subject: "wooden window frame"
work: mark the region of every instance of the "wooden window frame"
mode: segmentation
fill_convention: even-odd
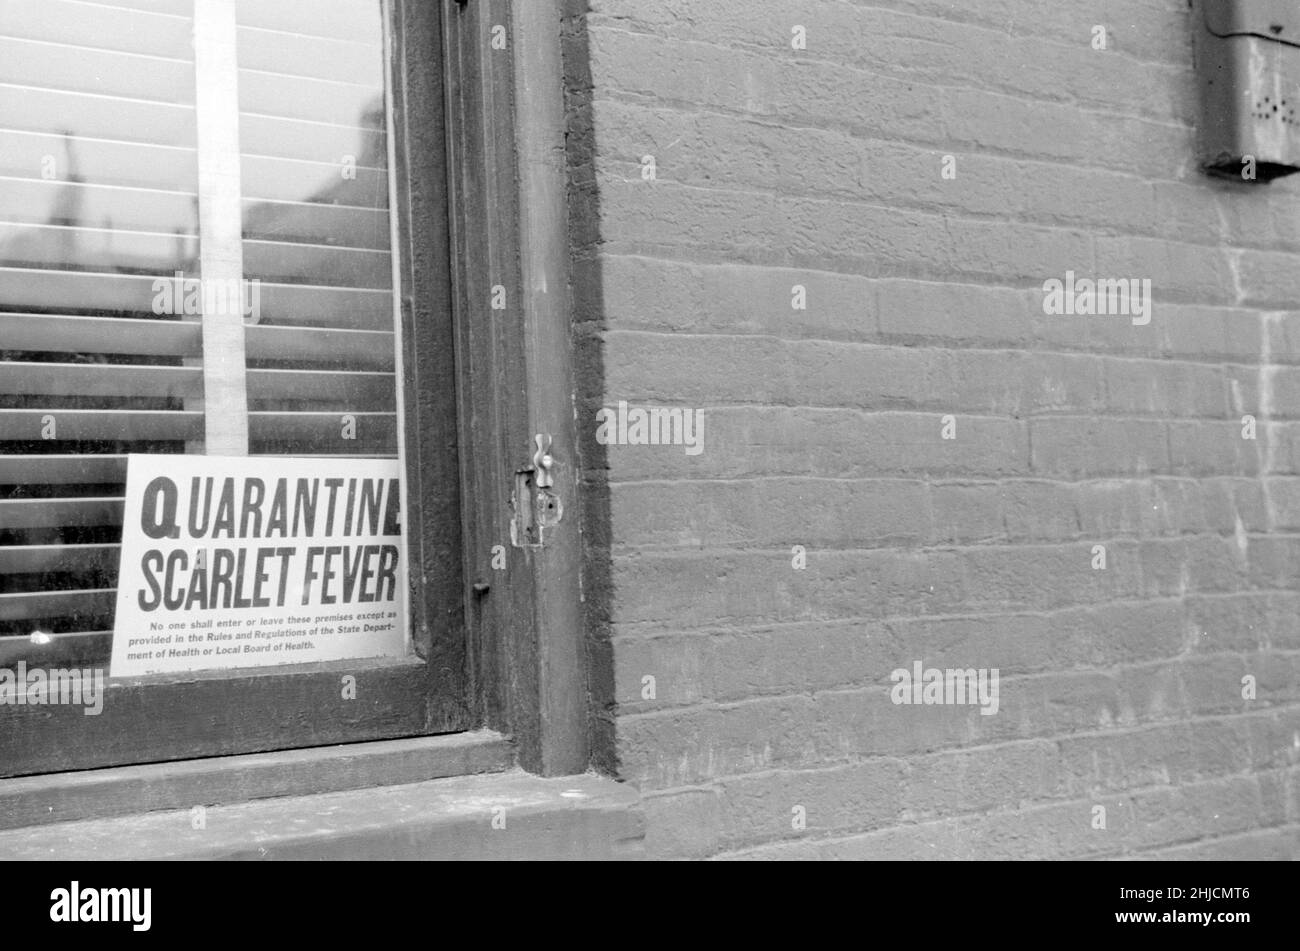
[[[407,492],[407,536],[413,657],[261,669],[244,675],[197,671],[181,681],[110,685],[99,717],[74,706],[5,707],[0,725],[0,775],[27,775],[489,729],[511,737],[520,766],[552,776],[582,772],[590,763],[590,716],[579,577],[578,468],[573,399],[559,0],[534,0],[513,11],[507,0],[389,0],[393,120],[397,161],[393,212],[398,216]],[[568,514],[539,550],[513,547],[508,532],[516,473],[529,466],[534,433],[552,435],[556,492]],[[507,309],[491,310],[491,287],[506,287]],[[491,48],[493,26],[507,28],[506,51]],[[341,677],[356,677],[356,700],[343,700]],[[507,549],[507,569],[491,567],[497,545]]]

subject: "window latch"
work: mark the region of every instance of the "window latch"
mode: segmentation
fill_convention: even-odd
[[[551,454],[552,438],[549,434],[536,434],[534,438],[535,449],[530,464],[516,471],[514,490],[511,501],[513,513],[510,525],[511,544],[520,548],[540,548],[544,546],[545,530],[559,524],[563,511],[560,497],[553,491],[555,460]]]
[[[553,458],[550,454],[552,438],[549,434],[538,434],[533,437],[537,449],[532,459],[537,471],[536,483],[539,488],[551,488],[554,482],[551,470],[554,464]]]

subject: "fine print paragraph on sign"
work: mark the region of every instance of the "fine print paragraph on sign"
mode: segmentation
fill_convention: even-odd
[[[128,466],[118,591],[110,674],[114,677],[396,656],[407,654],[405,611],[406,571],[400,524],[400,464],[394,460],[131,455]]]

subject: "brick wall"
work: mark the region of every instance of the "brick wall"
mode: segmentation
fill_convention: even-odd
[[[643,791],[651,854],[673,856],[1042,858],[1143,853],[1199,857],[1298,857],[1300,838],[1300,308],[1300,183],[1247,186],[1206,180],[1195,166],[1196,101],[1187,0],[1106,0],[1093,4],[917,0],[574,0],[568,31],[574,241],[589,523],[611,526],[591,536],[592,649],[607,664],[611,769]],[[1152,320],[1043,314],[1043,281],[1078,276],[1152,280]],[[705,449],[597,443],[595,413],[618,403],[703,410]],[[1000,708],[893,703],[891,671],[924,667],[999,669]],[[1256,440],[1242,439],[1244,415],[1257,418]],[[1106,50],[1093,49],[1094,25],[1106,27]]]

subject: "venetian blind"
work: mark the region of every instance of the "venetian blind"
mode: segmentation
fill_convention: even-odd
[[[0,663],[101,662],[109,654],[127,453],[186,453],[396,456],[397,450],[395,357],[382,18],[380,0],[111,0],[0,0]],[[232,324],[215,313],[211,286],[235,279],[239,311]]]

